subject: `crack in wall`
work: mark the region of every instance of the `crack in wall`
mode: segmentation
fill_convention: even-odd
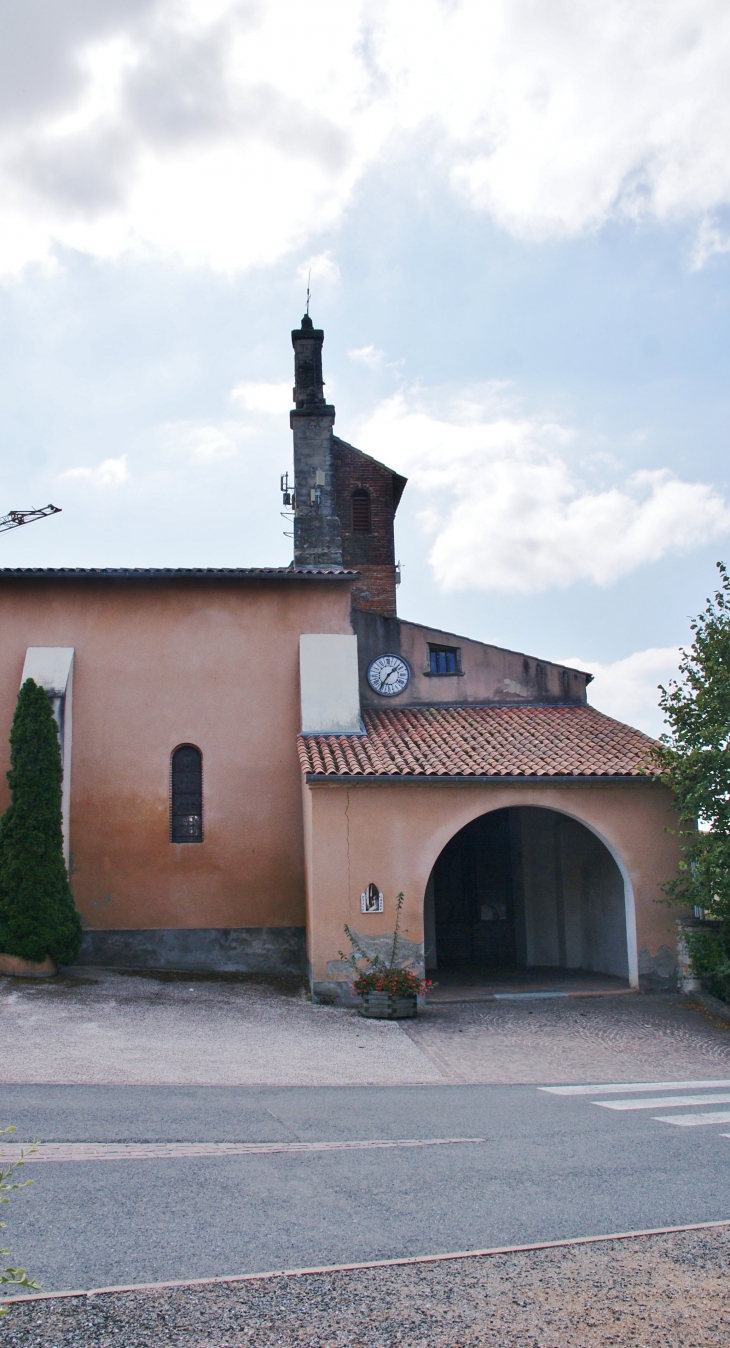
[[[351,886],[350,844],[350,828],[349,805],[349,785],[346,788],[346,805],[345,809],[346,825],[347,868],[347,887],[348,913],[350,910]]]

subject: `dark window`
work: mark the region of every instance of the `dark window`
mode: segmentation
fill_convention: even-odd
[[[203,841],[202,822],[202,755],[200,750],[192,745],[182,745],[175,750],[172,757],[171,782],[171,842],[176,843],[199,843]]]
[[[352,531],[359,533],[371,533],[371,501],[369,493],[363,489],[358,489],[352,493]]]
[[[459,674],[458,648],[430,645],[429,649],[430,657],[430,674],[435,675]]]

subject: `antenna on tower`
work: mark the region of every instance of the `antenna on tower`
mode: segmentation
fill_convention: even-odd
[[[308,277],[307,291],[306,308],[306,315],[309,316],[310,296],[311,269],[310,266]]]

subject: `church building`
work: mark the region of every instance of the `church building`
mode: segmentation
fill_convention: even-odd
[[[292,410],[294,557],[290,567],[228,568],[3,569],[0,573],[0,734],[2,809],[7,807],[8,738],[19,687],[30,676],[47,688],[59,723],[64,766],[63,821],[71,883],[84,928],[81,961],[104,966],[308,975],[315,999],[348,1003],[351,971],[342,957],[345,923],[372,954],[390,949],[399,893],[403,893],[401,957],[430,975],[483,971],[587,971],[645,990],[676,987],[674,917],[659,888],[676,873],[678,854],[669,792],[645,770],[652,740],[587,705],[589,674],[398,617],[394,522],[406,479],[334,434],[335,408],[324,399],[322,336],[307,314],[292,335],[295,369]]]

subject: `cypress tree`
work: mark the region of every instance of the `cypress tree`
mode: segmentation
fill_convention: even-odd
[[[0,822],[0,951],[34,961],[42,961],[48,956],[63,964],[74,962],[81,943],[81,922],[74,905],[63,855],[61,807],[62,762],[57,726],[46,691],[28,678],[20,690],[10,738],[11,766],[7,776],[11,792],[11,804]]]

